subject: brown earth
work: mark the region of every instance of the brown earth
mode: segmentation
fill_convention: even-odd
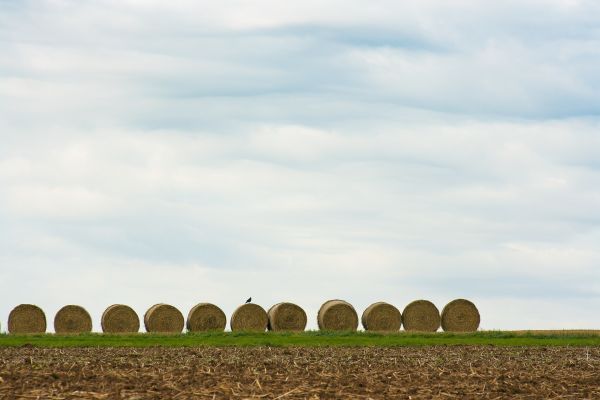
[[[600,348],[544,347],[514,348],[486,346],[392,347],[372,347],[348,348],[333,347],[319,348],[270,348],[262,347],[240,348],[81,348],[50,349],[28,347],[14,348],[0,348],[0,399],[114,399],[265,398],[269,399],[340,398],[430,398],[443,399],[550,398],[573,399],[600,398]]]

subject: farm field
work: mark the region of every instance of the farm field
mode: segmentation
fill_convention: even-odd
[[[114,348],[106,347],[39,348],[31,346],[13,347],[0,347],[0,398],[47,399],[67,399],[78,398],[107,399],[265,398],[269,399],[340,398],[436,398],[440,399],[457,398],[487,399],[504,398],[600,398],[600,347],[543,346],[527,347],[485,346],[457,346],[355,347],[265,347],[129,347]]]

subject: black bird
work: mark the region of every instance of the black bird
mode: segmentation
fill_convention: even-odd
[[[246,303],[251,303],[252,299],[250,296],[246,301]]]

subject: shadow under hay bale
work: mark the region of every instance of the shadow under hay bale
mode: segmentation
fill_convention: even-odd
[[[54,329],[57,334],[73,334],[88,333],[92,331],[92,320],[89,313],[82,307],[77,305],[66,305],[58,311],[54,319]]]
[[[139,332],[140,322],[138,315],[132,308],[126,305],[116,304],[108,307],[103,313],[101,319],[101,326],[104,333],[135,333]]]
[[[154,333],[181,333],[184,327],[184,318],[181,312],[176,308],[170,305],[162,303],[158,303],[148,309],[144,316],[144,325],[147,332]]]
[[[47,327],[46,316],[42,309],[35,305],[29,304],[22,304],[15,307],[10,313],[8,319],[8,332],[12,334],[24,334],[45,333]]]
[[[363,312],[361,320],[364,328],[368,331],[395,332],[400,330],[402,320],[400,311],[393,305],[383,302],[377,302],[372,304]]]
[[[480,315],[478,309],[472,302],[465,299],[456,299],[447,304],[442,310],[441,319],[441,326],[444,331],[457,332],[472,332],[477,331],[480,323]]]
[[[251,303],[247,303],[240,306],[235,310],[231,317],[230,326],[232,331],[256,331],[263,332],[267,329],[268,321],[268,317],[266,311],[259,305]]]
[[[348,302],[341,300],[328,300],[319,309],[317,317],[318,326],[320,330],[343,331],[355,331],[358,327],[358,316],[353,306]]]
[[[427,300],[416,300],[407,305],[402,313],[402,320],[405,330],[408,331],[434,332],[438,330],[440,326],[440,314],[438,308],[431,302]]]
[[[188,331],[192,332],[215,331],[223,331],[226,326],[226,314],[217,306],[210,303],[199,303],[191,309],[188,315],[186,325]]]
[[[281,302],[271,307],[268,311],[268,329],[274,331],[304,331],[307,323],[307,316],[304,310],[299,306],[295,304],[287,302]]]

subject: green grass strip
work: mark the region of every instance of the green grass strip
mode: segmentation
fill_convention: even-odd
[[[72,347],[137,347],[160,346],[174,347],[197,346],[270,346],[274,347],[297,346],[379,346],[383,347],[404,346],[467,345],[520,346],[600,346],[600,336],[596,334],[561,334],[560,332],[547,334],[522,332],[488,331],[462,334],[456,333],[411,333],[403,332],[391,334],[382,334],[362,332],[336,332],[308,331],[299,333],[276,333],[272,332],[260,333],[238,332],[192,333],[173,335],[147,334],[147,333],[120,335],[90,334],[62,336],[52,334],[32,335],[0,335],[0,346]]]

